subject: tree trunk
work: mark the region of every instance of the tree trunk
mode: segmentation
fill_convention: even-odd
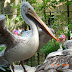
[[[13,16],[12,20],[13,19],[16,18],[17,14],[17,9],[14,9]],[[15,5],[17,5],[20,1],[21,0],[15,0]]]

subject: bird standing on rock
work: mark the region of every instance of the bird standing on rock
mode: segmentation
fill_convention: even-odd
[[[26,71],[22,62],[24,60],[28,59],[34,55],[38,48],[39,44],[39,36],[37,28],[36,24],[37,25],[41,28],[42,28],[43,31],[47,33],[47,34],[51,36],[56,40],[58,39],[53,35],[53,34],[45,23],[38,17],[33,8],[27,1],[22,1],[21,4],[21,15],[25,22],[30,26],[32,33],[26,37],[25,36],[23,37],[17,36],[12,34],[5,26],[4,19],[5,21],[5,16],[1,15],[4,17],[0,17],[0,44],[4,44],[6,47],[1,54],[2,54],[0,58],[1,58],[1,57],[5,59],[6,63],[7,61],[9,65],[10,64],[13,70],[13,72],[14,72],[14,69],[13,62],[18,61],[22,61],[20,63],[22,66],[24,70],[24,72],[26,72]],[[3,60],[4,61],[1,60],[2,63],[0,65],[5,61]]]

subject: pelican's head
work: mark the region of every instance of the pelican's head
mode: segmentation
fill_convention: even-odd
[[[26,15],[32,12],[33,11],[34,11],[33,7],[29,4],[30,3],[25,0],[24,0],[22,1],[21,2],[21,12],[22,18],[25,14]]]
[[[51,36],[56,40],[58,39],[53,35],[53,34],[48,27],[39,17],[35,12],[33,8],[27,1],[23,0],[21,3],[21,14],[24,20],[27,22],[27,19],[29,19],[35,23],[38,24],[39,27],[45,32]]]

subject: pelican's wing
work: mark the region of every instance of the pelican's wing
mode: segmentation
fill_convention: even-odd
[[[4,35],[3,37],[4,33],[2,32],[5,30],[3,30],[5,26],[5,22],[4,24],[5,20],[5,16],[4,15],[0,15],[0,44],[2,44],[5,40],[4,39]]]
[[[12,49],[13,47],[17,42],[17,40],[13,34],[6,28],[5,23],[5,18],[7,18],[3,15],[0,15],[0,45],[3,44],[7,47],[6,50],[11,47]]]
[[[52,37],[44,32],[42,29],[38,29],[39,33],[39,49],[45,45],[47,42],[48,44],[48,42]],[[54,31],[51,27],[50,29],[54,34]]]
[[[51,57],[59,55],[72,55],[72,49],[66,49],[64,50],[58,50],[54,52],[49,53],[46,58],[44,62],[44,63],[47,62],[49,57]]]
[[[9,33],[6,28],[5,25],[5,18],[7,18],[3,15],[0,15],[0,47],[6,45],[4,44],[9,44],[7,43],[6,43],[9,37],[6,35]],[[5,53],[6,47],[0,54],[0,68],[2,66],[9,65],[8,61],[6,60],[4,56],[4,51]]]
[[[0,15],[0,44],[4,44],[8,45],[12,44],[10,45],[14,44],[15,39],[14,38],[14,37],[10,31],[5,27],[5,18],[7,18],[3,15]]]
[[[66,49],[62,51],[62,54],[65,55],[72,55],[72,49]]]
[[[4,56],[4,54],[6,47],[5,45],[0,45],[0,50],[3,46],[4,48],[5,49],[0,52],[0,56]]]
[[[0,52],[0,67],[6,66],[9,65],[9,64],[5,57],[4,56],[4,55],[6,48],[4,50]],[[2,46],[4,46],[3,44]],[[1,46],[1,45],[0,44],[0,46]]]
[[[36,72],[43,70],[45,71],[43,72],[53,72],[51,71],[55,72],[59,72],[57,71],[62,72],[66,71],[67,72],[66,70],[70,69],[68,70],[72,69],[72,56],[68,55],[58,55],[60,56],[49,57],[46,63],[45,63],[41,65],[37,68]]]
[[[0,67],[7,66],[9,66],[9,62],[6,60],[4,56],[0,56]]]
[[[72,49],[72,40],[68,40],[64,43],[64,47],[67,49]]]

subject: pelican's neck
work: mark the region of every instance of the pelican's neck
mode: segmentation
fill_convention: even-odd
[[[38,36],[36,35],[38,35],[38,31],[37,27],[34,22],[30,21],[29,24],[32,31],[32,35]]]
[[[22,15],[22,16],[25,21],[30,27],[31,31],[32,29],[32,33],[33,37],[34,35],[38,36],[38,31],[36,25],[33,21],[28,18],[27,17],[26,15]]]
[[[22,16],[24,20],[30,27],[32,31],[32,36],[38,36],[38,31],[36,26],[34,22],[28,18],[25,14],[21,13]]]

